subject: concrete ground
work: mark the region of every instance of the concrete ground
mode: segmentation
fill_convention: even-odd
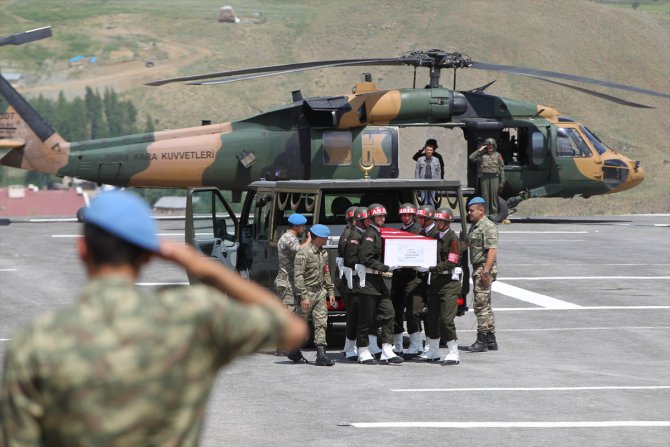
[[[334,344],[328,350],[338,361],[334,367],[295,365],[268,352],[240,359],[221,372],[210,399],[201,445],[309,445],[324,446],[379,445],[395,446],[420,445],[667,446],[670,442],[670,215],[556,219],[551,223],[514,223],[500,227],[499,275],[493,297],[500,351],[483,353],[461,352],[461,365],[451,367],[410,361],[398,366],[364,366],[346,362]],[[15,223],[0,228],[0,355],[16,330],[39,314],[71,303],[86,279],[74,251],[75,222],[46,223]],[[186,275],[169,264],[153,263],[140,280],[145,286],[186,281]],[[476,320],[471,312],[456,320],[460,345],[467,346],[475,340]],[[163,237],[182,240],[183,222],[169,221],[160,224]],[[313,361],[316,352],[308,350],[305,357]]]

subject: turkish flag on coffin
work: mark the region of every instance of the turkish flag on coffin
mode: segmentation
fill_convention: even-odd
[[[432,238],[403,231],[398,229],[390,228],[381,228],[381,234],[384,244],[383,255],[384,253],[384,264],[405,267],[431,267],[436,265],[437,261],[437,240]]]

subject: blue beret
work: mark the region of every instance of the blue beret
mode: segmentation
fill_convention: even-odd
[[[330,229],[325,225],[319,224],[315,224],[317,225],[313,225],[310,229],[310,232],[316,236],[322,238],[328,238],[330,235]]]
[[[288,222],[293,225],[303,225],[307,223],[307,220],[302,214],[296,213],[294,214],[293,214],[288,218]]]
[[[469,201],[467,206],[468,208],[472,205],[477,204],[486,204],[486,200],[481,197],[474,197]]]
[[[159,241],[157,235],[157,227],[152,217],[150,209],[146,202],[135,194],[120,189],[99,194],[92,200],[90,206],[83,211],[83,221],[92,224],[125,241],[152,252],[159,252]]]

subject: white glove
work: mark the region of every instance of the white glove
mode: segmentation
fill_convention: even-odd
[[[418,272],[423,273],[428,272],[429,270],[428,268],[424,267],[415,267],[414,269]]]
[[[388,272],[391,272],[399,268],[399,266],[395,265],[391,265],[390,267],[389,265]]]

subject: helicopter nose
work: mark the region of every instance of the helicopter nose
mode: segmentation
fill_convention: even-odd
[[[644,170],[641,166],[639,161],[631,161],[631,166],[629,179],[627,183],[629,183],[628,188],[632,188],[636,186],[642,182],[645,178],[645,174]]]

